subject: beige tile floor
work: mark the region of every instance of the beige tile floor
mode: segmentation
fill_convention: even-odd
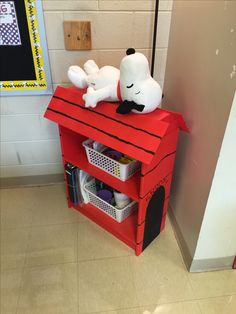
[[[168,219],[165,230],[139,257],[135,256],[132,250],[83,216],[67,207],[63,185],[58,184],[53,186],[9,189],[1,189],[1,314],[83,314],[87,313],[126,314],[155,314],[159,313],[170,314],[236,314],[236,271],[230,270],[192,274],[188,273],[184,265],[172,228]]]

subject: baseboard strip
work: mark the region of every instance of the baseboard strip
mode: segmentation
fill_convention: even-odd
[[[31,186],[46,185],[51,184],[60,183],[64,181],[64,177],[61,173],[59,174],[42,175],[30,176],[13,177],[5,178],[0,178],[0,188],[9,188],[25,186]]]
[[[169,205],[168,213],[171,223],[173,227],[173,230],[182,254],[183,259],[187,269],[190,270],[193,258],[191,255],[185,240],[183,236],[179,226],[174,215],[171,207]]]
[[[233,262],[234,260],[234,256],[230,256],[228,257],[219,258],[207,259],[196,259],[192,261],[192,264],[190,268],[190,272],[201,272],[218,270],[231,269],[232,269]]]

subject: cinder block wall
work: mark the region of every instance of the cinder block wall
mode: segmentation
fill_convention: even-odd
[[[92,58],[101,66],[108,64],[119,67],[120,61],[128,47],[134,47],[151,59],[152,36],[155,1],[129,0],[131,1],[93,0],[82,1],[78,0],[71,1],[43,0],[43,8],[53,83],[54,88],[59,84],[68,84],[67,70],[70,65],[75,64],[82,66],[85,61]],[[1,97],[1,177],[6,178],[14,177],[57,174],[62,172],[60,156],[60,150],[56,125],[49,122],[42,117],[51,96],[28,96],[26,97]],[[171,18],[172,0],[160,0],[160,7],[156,56],[155,77],[162,86],[164,81],[170,22]],[[63,25],[63,20],[90,20],[92,29],[92,51],[66,51],[64,46]]]

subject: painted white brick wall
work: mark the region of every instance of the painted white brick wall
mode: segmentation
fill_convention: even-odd
[[[109,0],[89,0],[85,1],[75,0],[42,0],[43,4],[45,23],[52,77],[54,87],[58,84],[68,84],[67,70],[70,65],[75,64],[82,66],[85,61],[92,58],[101,66],[108,64],[118,67],[127,47],[134,47],[151,59],[152,36],[155,1],[132,0],[128,1],[124,0],[117,1]],[[1,150],[0,154],[1,162],[1,177],[11,177],[50,174],[62,172],[57,126],[43,118],[43,114],[51,96],[28,96],[26,97],[1,97]],[[160,0],[155,72],[155,78],[163,85],[166,61],[172,5],[172,0]],[[64,46],[63,27],[63,21],[73,19],[90,20],[92,29],[92,51],[66,51]]]

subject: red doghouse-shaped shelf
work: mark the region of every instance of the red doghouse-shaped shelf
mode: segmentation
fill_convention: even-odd
[[[68,206],[74,208],[108,231],[135,250],[136,255],[140,254],[158,235],[164,229],[175,157],[179,130],[189,131],[181,115],[167,110],[158,109],[151,113],[142,115],[131,113],[127,115],[116,114],[117,103],[100,102],[95,109],[85,108],[82,96],[84,92],[73,87],[68,88],[58,87],[53,96],[45,113],[45,117],[59,125],[62,155],[64,165],[69,162],[119,191],[127,195],[138,202],[138,209],[122,222],[119,223],[91,204],[75,205],[68,199]],[[142,162],[140,171],[124,182],[96,167],[88,162],[84,148],[82,144],[87,138],[95,140]]]

